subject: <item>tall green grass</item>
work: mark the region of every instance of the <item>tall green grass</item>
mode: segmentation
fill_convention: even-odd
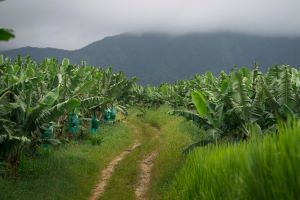
[[[293,122],[292,125],[279,124],[279,134],[273,134],[263,137],[256,137],[248,142],[236,144],[223,144],[219,146],[210,146],[199,148],[190,153],[182,170],[178,173],[174,182],[171,188],[164,197],[166,199],[178,199],[182,200],[189,199],[226,199],[230,200],[235,199],[273,199],[277,200],[296,199],[300,199],[300,122]]]

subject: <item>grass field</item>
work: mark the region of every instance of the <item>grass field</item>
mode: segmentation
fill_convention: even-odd
[[[110,179],[103,195],[100,199],[135,199],[135,188],[139,178],[139,163],[154,150],[160,152],[153,163],[150,185],[147,191],[147,198],[152,200],[167,199],[175,200],[204,199],[274,199],[300,199],[300,174],[299,170],[300,162],[300,122],[292,121],[292,125],[280,124],[278,133],[271,133],[265,136],[261,135],[253,130],[251,134],[253,136],[249,141],[236,143],[225,143],[197,148],[187,155],[182,154],[182,149],[202,136],[203,132],[192,123],[181,118],[167,114],[170,108],[163,106],[158,109],[150,109],[141,117],[137,117],[138,110],[132,109],[126,123],[122,122],[112,126],[103,126],[100,132],[104,141],[99,145],[92,145],[89,140],[73,142],[62,146],[56,149],[51,148],[47,149],[41,148],[37,157],[32,159],[25,156],[22,159],[20,171],[17,180],[0,179],[0,199],[18,199],[22,200],[49,199],[87,199],[99,176],[99,172],[116,156],[125,150],[137,140],[142,144],[125,157],[116,167]]]
[[[41,149],[38,157],[33,159],[24,157],[22,160],[19,176],[17,180],[0,179],[0,199],[3,200],[13,199],[26,200],[60,200],[69,200],[85,199],[89,196],[101,169],[114,157],[129,146],[133,141],[133,135],[132,131],[122,124],[116,124],[118,125],[104,127],[100,132],[103,136],[103,143],[100,145],[91,145],[90,141],[80,142],[74,142],[62,146],[57,149]]]
[[[127,200],[134,199],[134,188],[138,180],[139,168],[138,163],[152,151],[157,149],[159,153],[154,162],[154,166],[151,173],[151,179],[149,191],[147,193],[147,198],[155,200],[161,198],[173,179],[174,179],[174,173],[176,173],[184,162],[185,157],[181,152],[183,147],[192,142],[193,134],[194,136],[198,134],[198,129],[191,123],[181,118],[172,116],[166,113],[171,109],[167,107],[162,107],[157,110],[153,109],[148,110],[143,117],[136,117],[136,115],[140,113],[135,109],[131,110],[131,116],[127,120],[139,128],[139,133],[137,136],[142,145],[124,159],[116,168],[115,172],[110,181],[106,191],[101,199],[125,199]]]
[[[289,199],[300,199],[300,174],[299,170],[300,160],[300,123],[294,122],[293,126],[280,125],[279,134],[272,134],[262,138],[255,137],[252,141],[232,145],[232,144],[199,148],[191,153],[188,157],[181,171],[177,175],[172,187],[167,194],[166,193],[164,199],[178,199],[182,200],[193,199],[226,199],[230,200],[235,199],[276,199],[280,200]]]
[[[162,107],[158,110],[149,110],[146,114],[144,118],[146,122],[151,124],[159,129],[161,134],[160,137],[159,154],[154,164],[152,175],[151,183],[149,191],[149,198],[154,200],[159,199],[163,196],[163,193],[167,190],[171,183],[174,178],[174,174],[179,171],[179,170],[184,163],[185,157],[181,152],[184,147],[192,142],[192,138],[198,135],[199,131],[195,125],[179,117],[171,116],[167,113],[170,109],[167,107]]]
[[[121,123],[111,126],[105,126],[101,129],[100,134],[104,141],[99,145],[92,145],[89,140],[73,142],[68,144],[63,145],[55,149],[51,148],[39,148],[39,155],[35,158],[29,158],[25,156],[22,159],[18,178],[15,180],[0,179],[0,199],[18,199],[22,200],[33,199],[84,199],[88,198],[99,176],[99,172],[116,156],[137,140],[142,144],[139,147],[124,158],[116,168],[115,171],[108,184],[105,192],[101,199],[134,199],[134,188],[138,180],[139,168],[139,162],[154,150],[158,150],[159,154],[156,159],[152,170],[150,186],[147,195],[150,199],[156,199],[160,198],[173,179],[175,174],[180,168],[185,158],[181,153],[182,148],[186,145],[192,142],[193,134],[197,136],[198,130],[193,124],[178,117],[173,117],[167,114],[169,107],[163,107],[158,110],[150,110],[142,117],[136,117],[138,111],[134,109],[130,112],[130,116],[126,119],[127,123]],[[136,127],[137,133],[134,132]],[[95,142],[95,138],[91,141]]]

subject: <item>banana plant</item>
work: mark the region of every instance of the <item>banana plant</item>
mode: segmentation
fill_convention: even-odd
[[[276,123],[277,119],[284,120],[290,116],[299,117],[299,110],[300,102],[299,93],[300,89],[299,70],[286,65],[277,66],[270,67],[266,75],[259,71],[257,66],[251,71],[246,68],[236,69],[227,74],[223,72],[218,76],[214,76],[210,73],[203,75],[197,75],[191,81],[191,96],[194,107],[192,110],[174,110],[173,113],[181,115],[194,121],[206,131],[208,138],[213,135],[216,138],[230,138],[234,140],[247,139],[250,135],[250,130],[254,127],[263,133],[270,129],[276,128]],[[206,142],[200,142],[193,144],[184,151],[188,152],[192,148],[198,145],[209,144]]]
[[[51,58],[47,58],[40,63],[35,62],[28,57],[24,58],[18,57],[13,61],[2,56],[0,56],[0,123],[1,137],[3,138],[2,143],[9,144],[10,140],[17,141],[17,139],[27,138],[33,151],[40,143],[47,143],[58,144],[59,142],[54,138],[46,139],[42,137],[43,133],[47,128],[51,122],[62,131],[65,125],[68,114],[75,111],[79,112],[80,116],[87,117],[94,116],[95,112],[101,113],[108,107],[112,105],[122,108],[126,108],[126,102],[131,86],[135,82],[135,78],[127,79],[123,73],[113,73],[110,68],[106,69],[97,68],[86,66],[71,65],[69,60],[65,59],[60,63],[56,60]],[[14,144],[19,144],[19,151],[23,149],[24,144],[15,142]]]

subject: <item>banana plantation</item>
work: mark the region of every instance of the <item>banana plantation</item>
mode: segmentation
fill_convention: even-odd
[[[16,171],[23,148],[29,145],[31,151],[34,153],[38,145],[45,144],[57,145],[61,143],[61,140],[70,139],[75,134],[82,134],[87,130],[97,127],[97,119],[100,119],[106,109],[113,108],[125,112],[126,103],[131,85],[136,81],[133,79],[127,79],[123,73],[113,73],[111,69],[101,69],[85,66],[80,66],[70,65],[69,60],[65,58],[60,65],[55,59],[46,59],[40,63],[35,62],[28,57],[26,58],[17,57],[14,61],[0,57],[1,72],[0,113],[0,132],[1,130],[0,140],[1,146],[0,151],[2,160],[12,175],[16,175]]]
[[[144,87],[134,84],[133,86],[137,104],[149,107],[153,107],[166,104],[173,108],[169,113],[183,116],[190,120],[192,120],[205,130],[208,137],[217,138],[245,139],[251,136],[249,130],[253,128],[258,129],[261,134],[268,132],[268,130],[276,130],[276,125],[279,120],[285,120],[290,117],[299,117],[300,109],[300,71],[288,65],[277,65],[270,67],[266,73],[260,72],[256,64],[252,70],[245,68],[236,69],[227,74],[223,72],[216,76],[209,72],[203,75],[196,75],[193,79],[178,81],[173,84],[162,84],[157,87],[148,86]]]
[[[0,185],[7,185],[0,192],[0,199],[17,199],[18,194],[23,199],[106,199],[293,199],[299,198],[300,176],[298,169],[300,148],[295,141],[299,137],[300,91],[300,70],[287,65],[273,65],[265,72],[260,71],[256,64],[250,69],[246,67],[232,70],[228,73],[222,72],[217,76],[209,72],[202,75],[195,75],[191,80],[182,80],[171,83],[164,83],[157,86],[145,86],[139,85],[136,78],[128,78],[121,72],[113,72],[111,68],[100,68],[83,65],[72,65],[68,59],[64,59],[60,62],[53,58],[47,58],[40,62],[33,61],[30,57],[16,57],[14,60],[0,56],[0,176]],[[86,174],[86,179],[82,178],[81,183],[69,188],[82,188],[83,181],[88,186],[80,192],[55,190],[46,195],[22,194],[23,189],[8,185],[11,180],[22,182],[27,189],[26,177],[38,169],[36,160],[41,159],[40,164],[51,157],[51,151],[56,156],[67,155],[64,162],[68,162],[67,157],[73,157],[70,163],[61,166],[84,165],[86,170],[80,169],[76,174]],[[241,189],[231,188],[234,192],[223,191],[211,180],[217,180],[223,184],[241,185]],[[254,188],[259,172],[268,181],[259,188]],[[287,169],[282,165],[275,174],[270,170],[273,166],[288,162]],[[137,163],[147,163],[141,168],[146,170],[138,172]],[[81,161],[75,162],[76,155],[84,155]],[[102,168],[101,179],[97,181],[97,172]],[[74,149],[76,153],[68,154],[66,149]],[[274,187],[278,182],[283,190],[278,193],[279,187]],[[139,172],[144,178],[139,183]],[[45,149],[50,155],[44,158]],[[140,161],[145,155],[149,155],[144,161]],[[136,187],[144,184],[145,189]],[[206,161],[210,170],[204,167]],[[239,163],[234,159],[240,156]],[[222,162],[226,164],[221,171]],[[259,162],[265,166],[254,165]],[[150,179],[144,183],[145,176]],[[99,164],[87,164],[92,161]],[[217,188],[212,195],[213,187]],[[95,184],[95,190],[90,193]],[[69,193],[77,194],[71,197]],[[61,170],[54,167],[56,172]],[[69,172],[76,170],[65,169]],[[153,174],[147,175],[152,170]],[[121,195],[117,196],[116,191]]]

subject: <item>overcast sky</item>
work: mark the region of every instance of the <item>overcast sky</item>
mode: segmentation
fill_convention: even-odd
[[[271,36],[300,36],[300,0],[7,0],[0,3],[0,27],[6,27],[14,29],[17,38],[7,43],[0,42],[0,48],[11,48],[25,46],[50,47],[69,49],[75,49],[79,48],[104,37],[126,32],[137,32],[156,31],[180,34],[194,32],[229,31]]]

